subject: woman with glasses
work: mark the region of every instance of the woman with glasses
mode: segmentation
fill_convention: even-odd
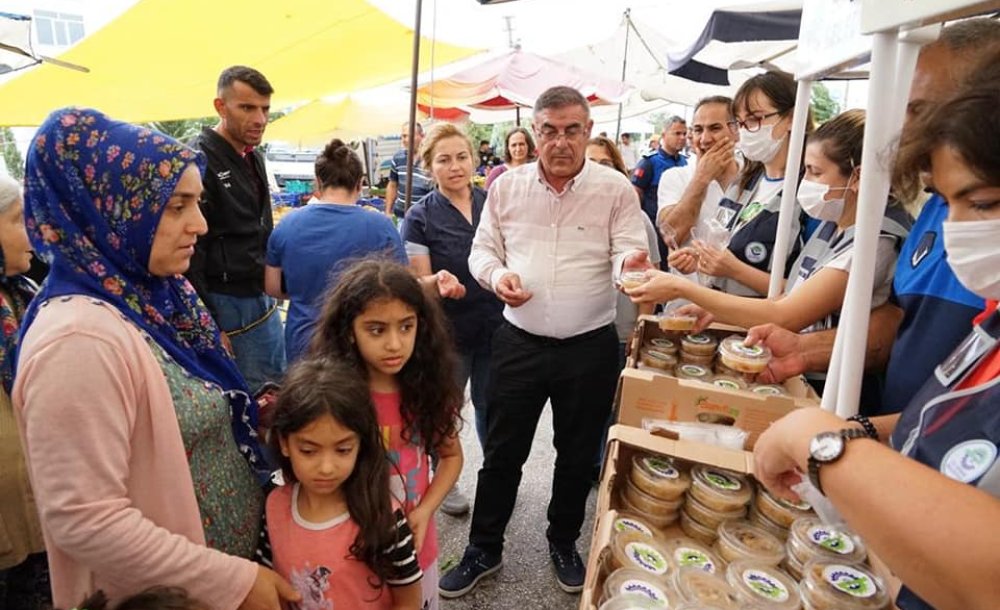
[[[746,161],[736,183],[730,186],[720,203],[716,218],[730,233],[728,248],[696,241],[699,273],[713,278],[710,285],[729,294],[758,297],[766,295],[774,246],[796,94],[796,82],[787,74],[771,71],[754,77],[745,82],[734,97],[733,108],[739,130],[739,147]],[[790,256],[801,246],[799,214],[801,210],[797,209],[792,223],[793,239],[789,241]],[[811,131],[811,120],[807,119],[807,133]]]
[[[804,156],[805,175],[798,189],[798,202],[808,215],[821,223],[802,250],[785,281],[784,296],[774,300],[743,297],[710,289],[680,277],[657,272],[648,282],[628,292],[635,302],[649,303],[680,298],[692,301],[697,307],[687,306],[686,310],[700,313],[699,328],[714,320],[746,327],[770,323],[798,332],[812,332],[836,327],[847,287],[854,246],[854,227],[857,210],[865,116],[863,110],[850,110],[827,122],[811,135]],[[883,220],[878,246],[872,307],[877,307],[885,303],[889,297],[898,249],[908,233],[912,220],[901,206],[890,205]],[[806,375],[818,392],[822,392],[825,373]]]
[[[485,188],[488,189],[492,182],[509,169],[531,162],[535,156],[535,145],[529,131],[522,127],[516,127],[508,132],[505,140],[504,163],[492,169],[485,180]]]

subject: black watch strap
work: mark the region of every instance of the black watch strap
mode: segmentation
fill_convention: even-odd
[[[877,429],[867,416],[859,414],[847,418],[848,421],[853,421],[859,423],[868,437],[874,440],[878,441],[879,437]]]
[[[868,436],[866,432],[855,428],[845,428],[837,432],[844,442],[844,447],[840,454],[831,460],[823,462],[816,459],[811,455],[808,459],[808,475],[810,480],[813,485],[821,494],[825,495],[822,486],[819,474],[821,466],[834,463],[840,459],[846,451],[846,446],[849,441],[859,438],[864,438]]]

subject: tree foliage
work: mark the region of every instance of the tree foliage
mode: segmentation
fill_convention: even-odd
[[[812,88],[811,103],[813,118],[817,124],[821,124],[840,113],[840,106],[831,96],[828,88],[822,83],[814,83]]]
[[[18,180],[22,180],[24,173],[24,164],[22,156],[16,146],[12,130],[8,127],[2,127],[0,130],[0,148],[8,173],[14,178]]]

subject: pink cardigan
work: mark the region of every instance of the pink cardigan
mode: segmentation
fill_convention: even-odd
[[[242,603],[256,579],[257,564],[207,548],[178,423],[164,373],[143,334],[110,306],[87,297],[55,298],[42,307],[23,341],[13,396],[49,556],[55,606],[71,608],[96,589],[102,589],[113,599],[156,585],[179,586],[217,610],[234,610]]]

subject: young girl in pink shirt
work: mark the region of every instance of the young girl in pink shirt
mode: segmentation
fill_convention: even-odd
[[[403,512],[393,508],[388,485],[390,467],[383,448],[380,429],[371,407],[368,389],[352,368],[325,358],[304,358],[289,370],[275,408],[271,437],[272,446],[279,458],[286,484],[273,490],[267,499],[265,559],[269,549],[275,571],[287,578],[302,596],[296,610],[331,610],[345,608],[416,610],[421,607],[421,574],[414,547],[414,538]]]
[[[406,507],[423,575],[424,609],[435,610],[438,606],[437,538],[433,515],[461,473],[463,457],[457,434],[458,412],[463,400],[461,392],[454,380],[455,358],[441,308],[434,297],[429,297],[407,267],[386,260],[366,259],[345,271],[326,299],[310,349],[312,356],[324,356],[353,365],[358,375],[367,380],[391,466],[391,491],[394,499]],[[428,455],[433,454],[439,459],[432,480]]]

